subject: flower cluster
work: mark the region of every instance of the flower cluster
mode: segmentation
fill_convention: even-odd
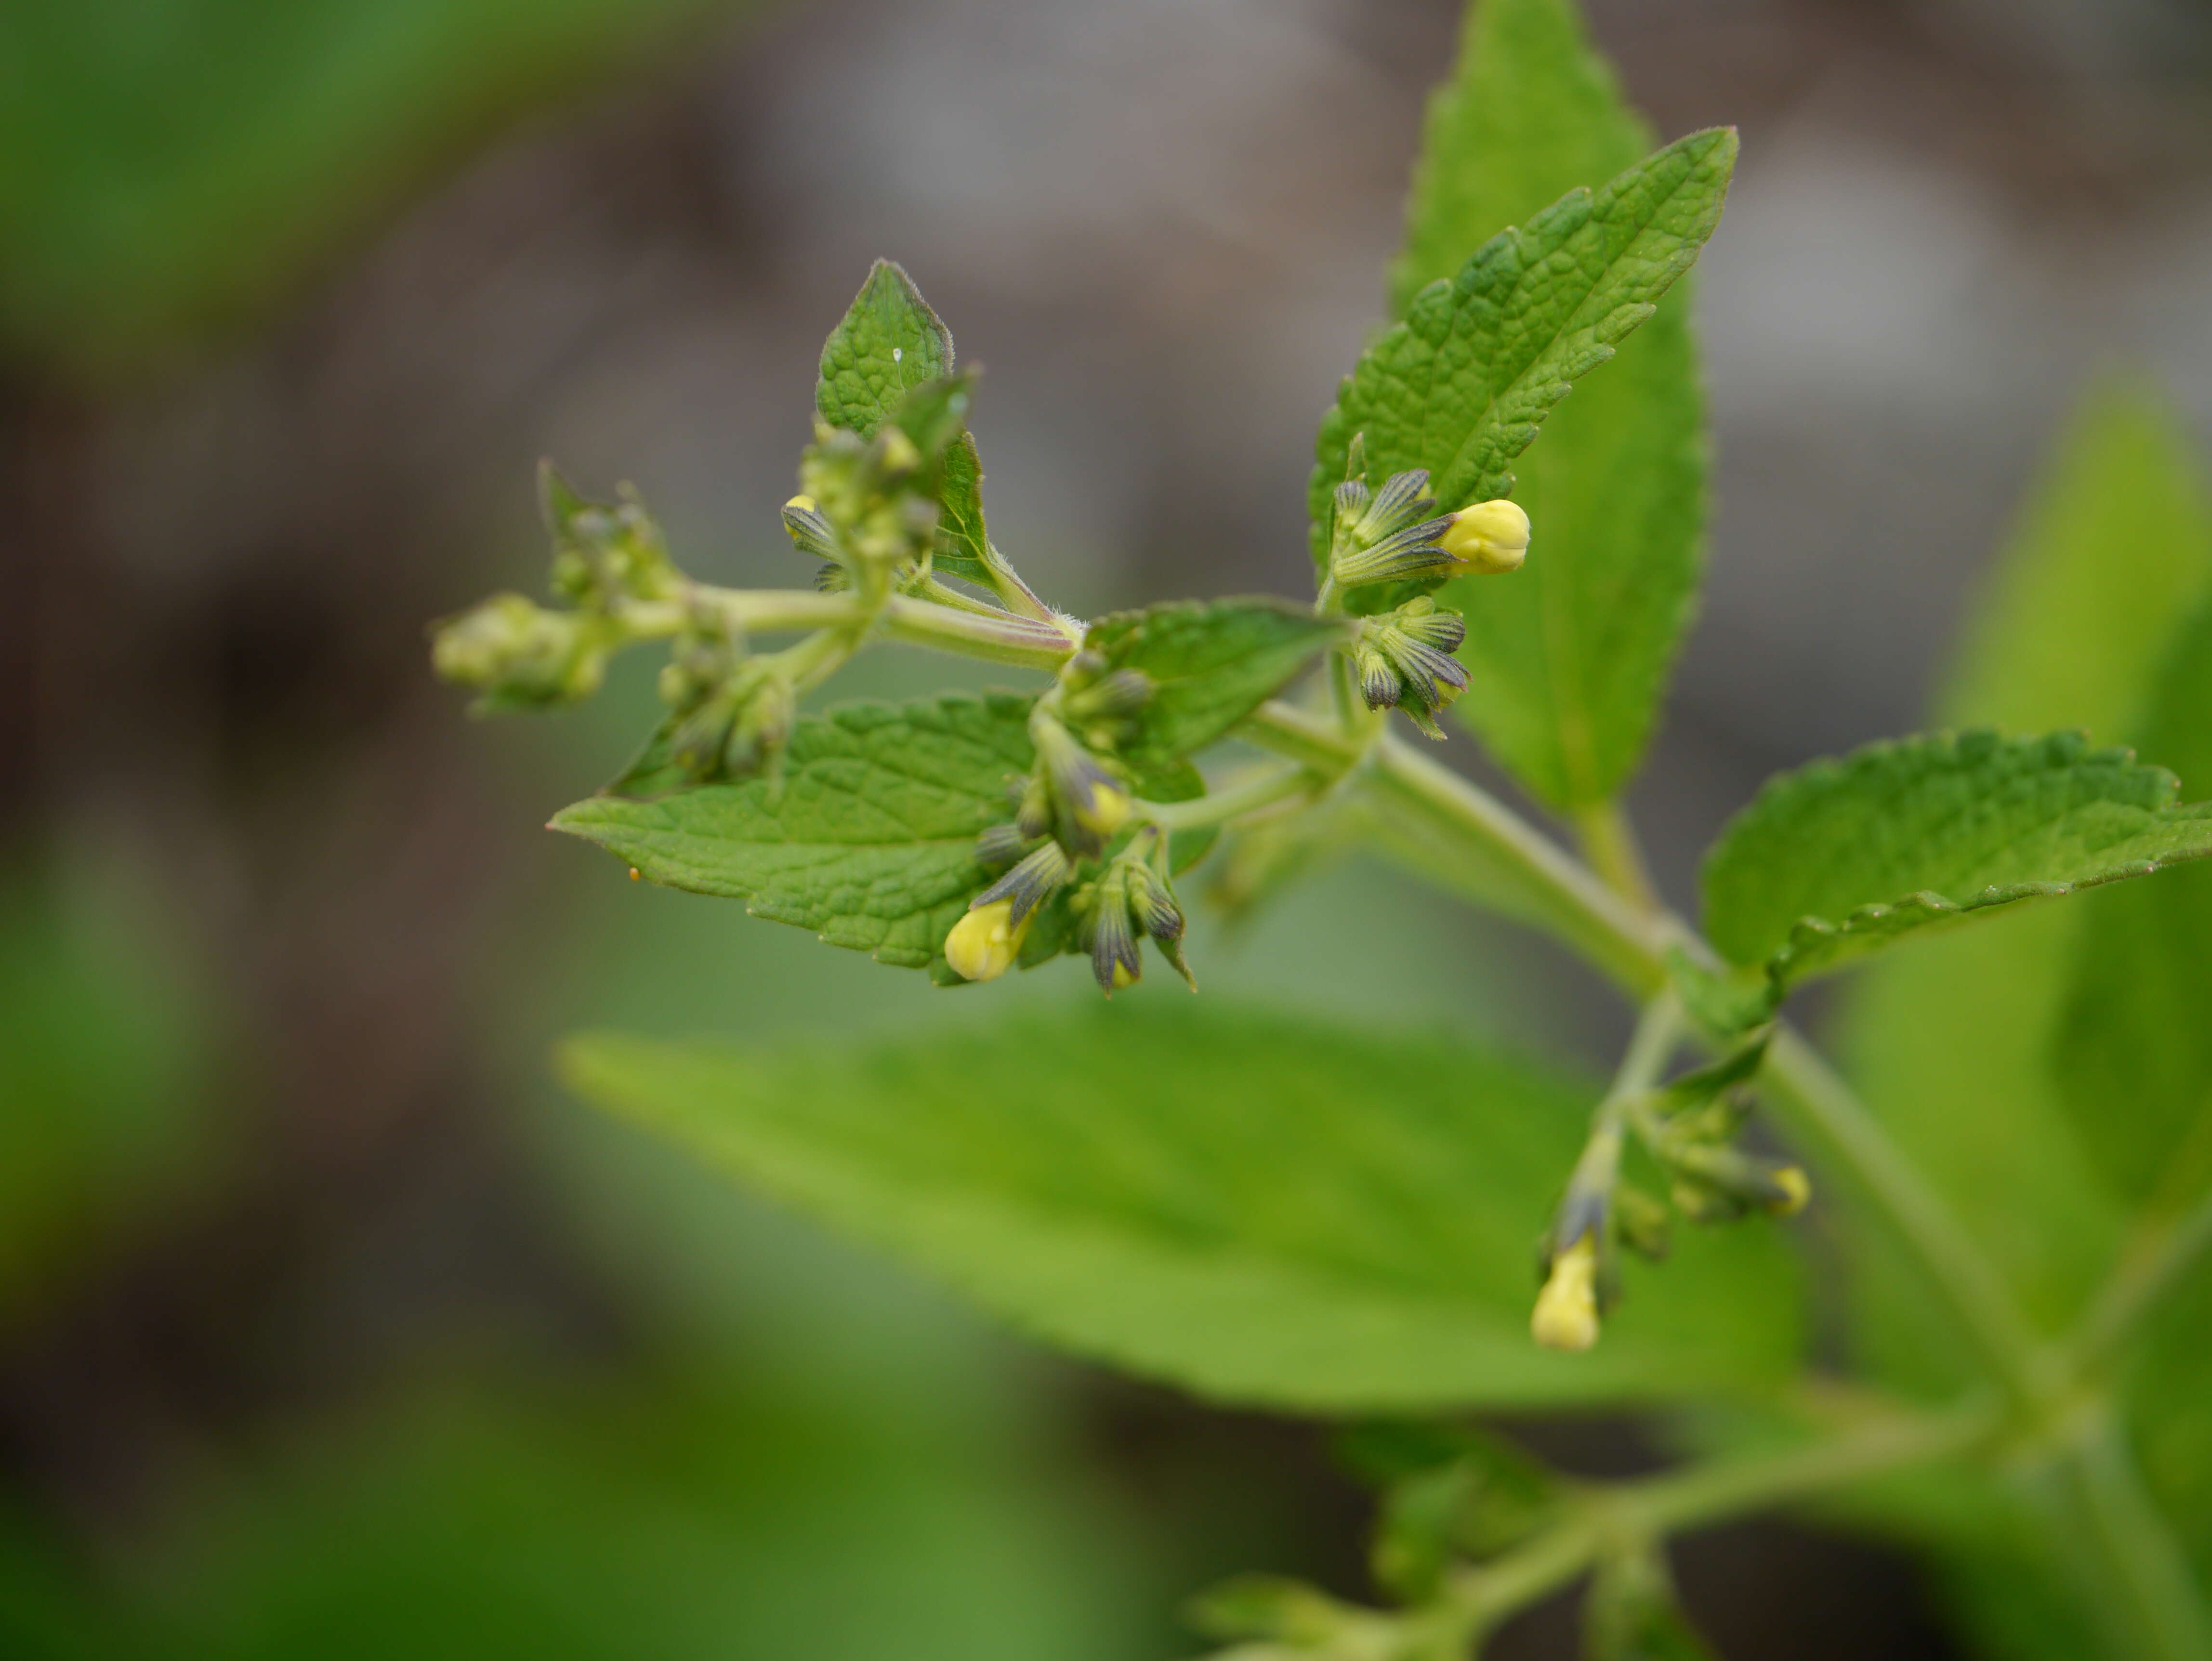
[[[1531,532],[1528,515],[1517,504],[1503,498],[1479,502],[1454,513],[1437,514],[1427,471],[1417,469],[1392,475],[1378,490],[1371,490],[1362,473],[1364,450],[1352,458],[1352,474],[1335,488],[1328,572],[1329,582],[1337,590],[1465,574],[1495,575],[1516,570],[1524,561]]]
[[[1458,613],[1440,608],[1426,595],[1416,597],[1392,611],[1362,619],[1351,651],[1363,697],[1370,709],[1401,708],[1428,737],[1441,740],[1444,736],[1435,720],[1468,685],[1468,672],[1453,654],[1465,638],[1465,622]]]

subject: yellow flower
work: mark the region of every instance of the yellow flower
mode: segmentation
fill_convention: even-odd
[[[1017,922],[1013,917],[1014,900],[1005,898],[978,906],[962,917],[948,935],[944,949],[946,960],[957,973],[970,982],[989,981],[1005,973],[1014,963],[1036,912],[1034,906]]]
[[[1454,514],[1439,545],[1456,563],[1479,574],[1502,574],[1516,569],[1524,562],[1530,538],[1530,522],[1525,511],[1512,501],[1500,498],[1475,504]]]
[[[1554,1256],[1548,1277],[1536,1300],[1531,1320],[1531,1332],[1537,1343],[1556,1350],[1586,1351],[1596,1342],[1599,1330],[1595,1293],[1596,1242],[1593,1233],[1584,1232],[1569,1249]]]

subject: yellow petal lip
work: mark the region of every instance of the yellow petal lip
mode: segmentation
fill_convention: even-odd
[[[1455,514],[1437,545],[1457,563],[1479,574],[1503,574],[1517,569],[1524,562],[1531,535],[1529,517],[1518,504],[1501,497],[1474,504]]]
[[[1034,910],[1016,924],[1012,920],[1012,901],[1003,899],[971,910],[954,925],[943,947],[948,964],[965,979],[973,982],[989,981],[1005,973],[1016,960]]]
[[[1103,782],[1095,782],[1090,788],[1091,800],[1087,806],[1078,806],[1074,816],[1079,824],[1096,835],[1110,836],[1126,821],[1131,809],[1131,798],[1127,793]]]
[[[817,512],[818,504],[811,496],[803,493],[793,496],[784,505],[787,511],[795,511],[804,513]]]
[[[1595,1287],[1596,1260],[1595,1240],[1586,1232],[1574,1244],[1554,1257],[1550,1274],[1538,1298],[1531,1317],[1531,1335],[1542,1347],[1565,1351],[1585,1351],[1595,1344],[1599,1331]]]
[[[1781,1217],[1794,1216],[1803,1210],[1810,1197],[1809,1178],[1801,1167],[1790,1165],[1774,1172],[1774,1180],[1784,1193],[1784,1198],[1768,1207],[1772,1214]]]

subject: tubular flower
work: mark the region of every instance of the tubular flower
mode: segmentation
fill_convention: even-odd
[[[1001,900],[972,909],[951,928],[944,946],[945,956],[954,970],[969,981],[988,981],[1004,974],[1016,961],[1030,923],[1025,916],[1018,924],[1012,920],[1012,901]]]
[[[1047,842],[1026,856],[971,901],[969,912],[951,929],[943,947],[948,964],[964,978],[972,982],[994,979],[1013,965],[1037,912],[1064,886],[1073,873],[1073,865],[1056,843]]]
[[[1504,574],[1518,569],[1524,562],[1530,538],[1530,521],[1524,509],[1508,499],[1499,498],[1471,505],[1449,516],[1441,536],[1441,546],[1455,569],[1482,575]]]
[[[1531,1334],[1538,1343],[1550,1348],[1571,1351],[1587,1350],[1595,1343],[1599,1332],[1597,1299],[1597,1245],[1595,1232],[1583,1232],[1571,1246],[1553,1256],[1547,1277],[1535,1303],[1531,1320]]]

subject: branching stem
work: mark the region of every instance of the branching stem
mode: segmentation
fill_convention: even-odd
[[[2212,1192],[2208,1192],[2188,1211],[2145,1235],[2124,1257],[2085,1317],[2071,1354],[2075,1372],[2090,1376],[2104,1369],[2142,1323],[2146,1317],[2180,1285],[2192,1269],[2212,1256]]]
[[[1607,1551],[1627,1542],[1656,1540],[1832,1490],[1885,1473],[1970,1453],[2003,1422],[1995,1403],[1979,1400],[1938,1415],[1889,1410],[1830,1438],[1766,1455],[1723,1459],[1652,1477],[1584,1489],[1563,1522],[1495,1560],[1459,1571],[1447,1584],[1445,1597],[1467,1639],[1479,1638],[1515,1613],[1575,1580]]]
[[[1979,1402],[1943,1416],[1887,1415],[1830,1439],[1760,1459],[1723,1462],[1598,1491],[1566,1522],[1494,1561],[1464,1571],[1450,1583],[1446,1612],[1469,1638],[1579,1575],[1623,1536],[1658,1536],[1838,1487],[1886,1470],[1969,1452],[1988,1438],[2051,1422],[2070,1400],[2100,1428],[2060,1448],[2057,1466],[2107,1562],[2100,1579],[2160,1661],[2212,1661],[2203,1605],[2170,1530],[2144,1493],[2127,1448],[2100,1397],[2079,1393],[2082,1378],[2212,1245],[2212,1201],[2190,1214],[2117,1276],[2069,1353],[2041,1345],[2009,1288],[1976,1242],[1863,1103],[1803,1040],[1785,1028],[1774,1041],[1762,1077],[1769,1096],[1799,1129],[1811,1135],[1889,1223],[1968,1332],[2008,1398],[2008,1412]],[[1200,803],[1147,805],[1156,824],[1215,823],[1356,773],[1385,807],[1378,835],[1389,849],[1443,885],[1554,934],[1651,1011],[1670,982],[1669,948],[1711,956],[1687,926],[1656,908],[1621,821],[1584,818],[1581,833],[1609,882],[1480,788],[1380,727],[1359,732],[1279,701],[1263,705],[1239,729],[1240,737],[1298,764]],[[1079,643],[1059,620],[990,614],[892,595],[872,618],[848,595],[693,590],[746,630],[852,628],[855,645],[872,632],[990,661],[1052,671]],[[676,632],[685,620],[684,601],[634,605],[625,621],[637,637]]]
[[[1228,823],[1315,790],[1317,780],[1307,768],[1296,765],[1277,769],[1189,800],[1176,802],[1137,801],[1135,810],[1149,822],[1170,830],[1189,830]]]

